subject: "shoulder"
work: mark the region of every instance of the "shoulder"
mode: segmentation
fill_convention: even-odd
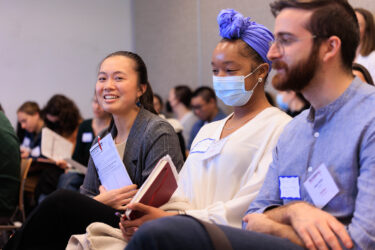
[[[169,133],[174,132],[173,128],[167,120],[160,117],[144,109],[141,109],[133,125],[134,128],[145,134],[151,134],[156,132],[163,133]]]

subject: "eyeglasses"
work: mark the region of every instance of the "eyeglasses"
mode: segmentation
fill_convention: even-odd
[[[285,47],[287,47],[293,44],[293,43],[308,39],[314,39],[318,36],[314,35],[299,38],[292,35],[287,34],[283,34],[283,35],[276,37],[274,41],[270,41],[269,43],[270,49],[272,45],[275,45],[277,49],[281,55],[284,55],[285,49]]]

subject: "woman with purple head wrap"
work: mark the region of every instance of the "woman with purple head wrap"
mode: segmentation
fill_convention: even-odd
[[[213,67],[213,86],[218,97],[227,105],[238,107],[246,105],[250,103],[254,103],[254,99],[258,99],[257,103],[263,103],[263,108],[268,102],[263,101],[264,93],[264,87],[257,87],[265,83],[268,73],[271,68],[271,62],[267,58],[267,53],[273,38],[272,33],[264,26],[251,21],[249,17],[244,17],[239,13],[231,9],[225,9],[220,12],[217,18],[220,34],[223,38],[216,48],[214,52],[212,63]],[[222,72],[226,71],[229,74],[217,74],[218,67],[215,67],[215,63],[219,63],[223,62],[220,57],[224,55],[230,58],[232,63],[229,65],[226,61]]]

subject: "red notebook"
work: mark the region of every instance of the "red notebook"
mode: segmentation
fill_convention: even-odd
[[[137,193],[129,203],[136,203],[138,202],[147,205],[155,207],[159,207],[168,202],[170,198],[174,192],[177,188],[177,184],[178,174],[176,169],[169,155],[167,155],[160,160],[155,167],[141,187]],[[130,208],[124,213],[129,220],[133,220],[142,216],[143,214],[137,211],[132,211]]]

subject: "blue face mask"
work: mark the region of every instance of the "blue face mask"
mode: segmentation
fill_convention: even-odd
[[[279,108],[285,111],[287,111],[289,107],[288,108],[288,104],[283,101],[283,97],[282,94],[278,93],[276,97],[276,101]]]
[[[252,95],[254,90],[257,86],[260,81],[261,83],[261,78],[258,79],[258,81],[251,91],[245,90],[245,79],[254,73],[261,65],[258,66],[258,67],[246,76],[227,76],[223,77],[213,76],[213,87],[215,91],[217,97],[223,101],[226,105],[231,106],[242,106],[246,104],[250,99]]]

